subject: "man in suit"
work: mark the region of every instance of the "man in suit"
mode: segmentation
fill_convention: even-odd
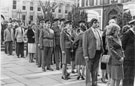
[[[4,40],[6,48],[7,52],[6,50],[7,54],[12,55],[12,42],[14,42],[14,37],[12,25],[13,24],[9,23],[8,26],[4,31]]]
[[[42,62],[42,70],[45,71],[46,71],[45,67],[47,67],[47,71],[48,70],[54,71],[53,70],[51,67],[51,59],[53,47],[54,36],[54,32],[51,28],[51,22],[48,20],[45,21],[46,25],[45,24],[44,29],[41,30],[40,35],[40,46],[42,50],[43,48]]]
[[[123,64],[124,71],[124,75],[123,84],[122,86],[134,86],[135,74],[135,19],[129,22],[129,23],[131,27],[129,30],[124,33],[121,39],[122,39],[122,46],[124,50],[125,56]]]
[[[35,31],[35,35],[36,49],[36,62],[39,68],[40,66],[41,68],[42,55],[42,49],[41,51],[39,44],[40,46],[39,42],[39,39],[40,33],[43,28],[43,26],[45,22],[43,19],[41,20],[40,21],[40,25],[38,26],[37,27]]]
[[[55,43],[54,50],[55,55],[54,53],[55,57],[56,67],[56,70],[59,70],[59,65],[61,54],[60,41],[60,34],[61,30],[58,25],[58,23],[59,19],[54,19],[54,26],[53,27],[55,40],[54,38]]]
[[[18,22],[19,26],[17,27],[15,32],[15,36],[17,43],[16,48],[17,46],[17,53],[18,59],[20,54],[23,59],[24,57],[24,36],[25,32],[24,34],[24,28],[21,27],[21,22]]]
[[[99,61],[101,54],[103,51],[102,39],[100,34],[100,30],[96,29],[98,28],[98,20],[94,18],[91,20],[91,28],[90,28],[84,33],[83,40],[83,54],[86,61],[86,86],[90,86],[91,85],[90,80],[90,74],[91,72],[92,80],[92,86],[97,86],[97,77],[98,71]]]

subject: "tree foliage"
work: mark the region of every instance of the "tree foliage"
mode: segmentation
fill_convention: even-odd
[[[49,19],[51,22],[54,18],[52,12],[52,10],[54,10],[60,5],[55,2],[53,2],[47,1],[43,2],[40,0],[39,1],[39,2],[43,12],[43,18],[45,19]]]
[[[132,18],[130,11],[131,10],[124,10],[123,19],[123,25],[129,24],[128,23]]]
[[[73,27],[77,27],[79,24],[78,23],[80,20],[87,21],[87,13],[84,11],[80,11],[80,9],[78,7],[74,6],[72,7],[72,11],[68,13],[68,15],[67,19],[72,21]]]

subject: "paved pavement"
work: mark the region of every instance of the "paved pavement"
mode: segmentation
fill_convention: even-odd
[[[29,57],[23,58],[17,58],[17,56],[16,55],[10,56],[7,55],[3,52],[1,52],[1,75],[0,82],[2,86],[85,86],[85,80],[76,80],[77,74],[71,74],[71,79],[67,80],[62,80],[61,77],[61,70],[57,71],[52,71],[42,72],[42,69],[37,67],[35,63],[29,63],[28,58]],[[98,85],[101,86],[106,86],[106,84],[101,83],[101,81],[99,80]],[[54,70],[55,69],[55,65],[53,65]],[[70,66],[69,69],[68,71],[70,71]],[[99,78],[100,80],[100,77],[98,77]]]

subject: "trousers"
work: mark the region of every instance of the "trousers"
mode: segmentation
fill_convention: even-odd
[[[99,51],[98,49],[95,54],[95,57],[94,58],[87,61],[86,62],[86,86],[90,86],[91,84],[90,79],[90,75],[91,73],[92,82],[92,86],[96,86],[97,84],[97,79],[98,71],[99,61],[101,53],[100,49]]]

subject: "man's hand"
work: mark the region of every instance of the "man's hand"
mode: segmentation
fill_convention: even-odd
[[[40,44],[38,44],[38,47],[40,47]]]
[[[83,57],[85,58],[85,61],[89,61],[89,57],[87,56]]]

